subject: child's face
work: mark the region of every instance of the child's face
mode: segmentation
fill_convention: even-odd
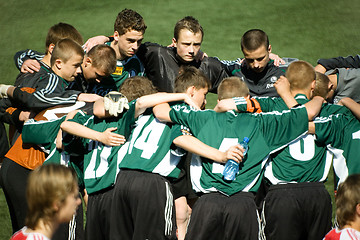
[[[194,60],[200,49],[202,41],[202,33],[200,32],[196,33],[192,33],[192,32],[186,29],[181,29],[183,30],[180,30],[178,39],[173,39],[173,43],[177,49],[177,53],[180,58],[185,62],[190,62]]]
[[[81,73],[81,69],[80,66],[82,62],[83,58],[82,56],[78,55],[73,55],[66,63],[62,62],[62,66],[60,71],[58,75],[67,81],[74,81],[76,76],[80,73]]]
[[[106,77],[104,71],[100,69],[94,67],[91,63],[86,62],[82,65],[82,69],[84,77],[87,81],[91,82],[96,80],[99,82],[100,82],[102,78]]]
[[[72,218],[81,202],[81,200],[79,197],[79,192],[77,186],[74,191],[68,195],[64,203],[60,207],[58,214],[58,220],[60,223],[64,223],[69,222]]]
[[[193,101],[197,104],[200,109],[205,109],[206,101],[206,96],[208,92],[208,88],[202,88],[200,89],[195,89],[191,97]]]
[[[114,37],[117,42],[118,51],[120,55],[120,59],[123,59],[127,57],[131,57],[135,55],[139,48],[141,44],[144,37],[144,33],[135,30],[131,30],[120,36],[119,36],[117,32],[114,33]]]

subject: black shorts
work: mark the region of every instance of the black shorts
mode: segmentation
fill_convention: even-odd
[[[114,189],[113,198],[111,206],[110,223],[110,239],[176,239],[176,234],[175,213],[174,202],[170,182],[163,177],[157,174],[133,170],[121,169],[117,177]]]
[[[191,153],[187,153],[186,155],[184,164],[182,165],[180,174],[178,178],[170,181],[172,185],[173,192],[174,198],[175,200],[180,197],[184,196],[188,199],[193,199],[197,198],[197,196],[195,192],[192,188],[190,174],[190,166],[192,154]]]
[[[110,235],[110,222],[111,204],[113,196],[113,188],[108,188],[104,190],[93,194],[89,194],[88,199],[87,214],[87,218],[85,231],[87,240],[108,240]]]
[[[193,210],[188,228],[187,234],[185,239],[193,240],[194,239],[200,240],[204,239],[223,239],[234,240],[238,239],[251,240],[259,238],[259,219],[253,193],[241,192],[228,197],[220,193],[208,193],[201,196],[194,205]]]
[[[312,183],[296,183],[282,184],[270,186],[269,191],[265,198],[264,213],[265,234],[268,239],[290,239],[294,240],[299,239],[322,239],[331,228],[332,211],[331,198],[323,183],[314,182]]]

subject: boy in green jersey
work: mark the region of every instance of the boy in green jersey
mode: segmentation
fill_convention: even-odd
[[[288,147],[272,155],[272,160],[266,167],[264,176],[267,182],[271,184],[268,192],[265,198],[264,213],[265,232],[267,237],[279,239],[286,239],[289,235],[296,239],[304,238],[311,239],[317,239],[322,237],[331,227],[331,204],[330,197],[323,184],[326,180],[331,165],[332,157],[324,145],[316,141],[313,135],[308,134],[293,142]],[[224,110],[228,109],[225,105],[240,112],[253,112],[260,111],[267,112],[276,110],[279,111],[285,110],[294,105],[308,102],[312,95],[315,87],[315,73],[311,65],[303,61],[298,61],[290,64],[286,74],[290,83],[291,94],[296,99],[291,103],[275,98],[253,98],[251,99],[239,98],[228,99],[218,104],[217,110]],[[325,76],[317,74],[318,80],[315,95],[321,95],[325,98],[328,91],[329,81]],[[333,113],[350,113],[343,107],[325,104],[320,113],[321,116],[327,116]],[[316,209],[316,211],[305,210],[307,209]],[[295,214],[295,212],[301,212],[304,214]],[[318,201],[312,201],[315,197]],[[280,81],[285,80],[285,78],[281,78]],[[305,190],[307,194],[302,194]]]
[[[152,215],[142,211],[144,218],[136,217],[131,220],[128,219],[123,222],[134,222],[134,226],[128,228],[123,224],[118,225],[120,229],[111,227],[114,224],[118,224],[119,219],[130,217],[124,212],[119,215],[116,207],[121,203],[116,196],[116,192],[112,193],[112,188],[117,172],[118,174],[117,166],[120,165],[120,175],[125,175],[129,172],[125,169],[141,170],[147,172],[152,172],[153,164],[148,159],[154,152],[150,149],[156,146],[156,129],[159,124],[150,119],[150,125],[146,124],[149,118],[146,112],[140,116],[139,115],[145,108],[161,101],[168,101],[181,100],[185,98],[189,98],[187,94],[177,94],[169,95],[162,93],[158,93],[149,96],[145,96],[131,102],[129,110],[122,114],[119,119],[111,119],[99,121],[92,117],[88,118],[85,114],[76,115],[72,121],[82,124],[92,129],[87,129],[78,124],[74,127],[74,123],[64,122],[62,126],[69,132],[74,133],[82,137],[86,137],[93,140],[85,140],[86,145],[94,147],[88,148],[89,153],[85,155],[85,165],[84,174],[85,182],[89,195],[87,236],[96,239],[109,239],[109,225],[110,227],[110,238],[116,238],[127,234],[135,236],[158,236],[163,236],[165,232],[160,230],[162,225],[166,222],[162,222],[156,227],[151,227],[150,224],[157,225],[155,223],[157,218],[153,218],[149,223],[142,222],[143,226],[139,228],[138,222],[143,220]],[[103,131],[110,127],[117,127],[116,132],[123,134],[127,138],[130,130],[135,123],[135,119],[139,116],[137,123],[130,136],[130,140],[123,146],[117,146],[120,142],[115,141],[108,143],[114,147],[105,146],[101,144],[93,144],[100,140],[98,131]],[[135,77],[125,81],[121,91],[131,99],[137,98],[136,93],[147,94],[140,90],[147,85],[152,86],[151,82],[139,77]],[[154,170],[157,174],[166,175],[177,176],[178,172],[176,169],[176,156],[168,169],[166,165],[160,165],[158,170]],[[146,159],[139,162],[134,159],[129,161],[139,151],[143,153],[138,157]],[[97,105],[93,111],[99,115],[105,114],[103,106],[100,109],[100,113],[96,111]],[[103,219],[103,227],[96,227],[100,218]],[[159,125],[160,130],[169,128],[164,124]],[[105,216],[99,212],[99,208],[106,212]],[[143,133],[138,132],[143,128],[148,129]],[[158,144],[157,147],[165,148],[164,144]],[[136,110],[134,115],[134,108],[138,107],[143,110]],[[169,205],[169,214],[171,215],[171,205]],[[122,182],[118,183],[115,186],[124,184]],[[134,122],[122,120],[131,119]],[[117,215],[112,217],[112,211]],[[149,134],[150,139],[144,138]],[[127,209],[127,211],[134,211],[134,209]],[[175,156],[182,154],[179,151]],[[137,207],[146,207],[141,204]],[[120,233],[113,233],[113,229],[118,232]],[[164,219],[164,214],[159,217]],[[163,141],[169,141],[166,137]],[[154,210],[158,209],[153,205]],[[139,133],[141,137],[137,139]]]
[[[334,162],[333,164],[335,173],[338,178],[338,185],[345,180],[348,175],[360,173],[358,161],[359,138],[360,128],[359,118],[360,116],[360,105],[350,98],[344,98],[339,101],[340,104],[345,106],[351,110],[354,115],[334,114],[327,117],[321,117],[315,118],[314,122],[310,124],[310,132],[315,133],[317,140],[325,144],[334,155]]]
[[[259,232],[257,212],[252,192],[256,192],[263,174],[262,168],[267,162],[269,153],[284,147],[293,140],[306,133],[309,119],[313,118],[319,111],[323,98],[318,97],[304,106],[310,110],[307,115],[302,107],[289,111],[253,115],[243,114],[238,115],[233,112],[217,113],[210,110],[200,111],[194,111],[188,107],[174,106],[168,116],[169,109],[165,111],[156,110],[157,116],[164,120],[169,120],[189,126],[195,136],[208,145],[223,150],[247,136],[250,138],[248,154],[241,164],[240,171],[235,180],[229,183],[222,179],[222,171],[224,166],[204,158],[193,161],[191,175],[193,186],[198,193],[203,193],[194,208],[186,238],[191,239],[204,239],[213,238],[220,239],[226,237],[230,239],[254,239],[259,237]],[[225,209],[219,206],[226,206]]]

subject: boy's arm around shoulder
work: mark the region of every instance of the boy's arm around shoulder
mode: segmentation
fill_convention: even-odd
[[[243,157],[243,151],[242,147],[238,144],[229,148],[226,152],[222,152],[217,149],[210,146],[206,144],[194,137],[189,135],[184,135],[178,137],[174,139],[173,143],[187,151],[191,152],[198,155],[212,160],[219,163],[226,163],[228,159],[232,159],[238,162],[241,162]]]
[[[107,129],[103,132],[99,132],[89,128],[83,125],[76,122],[71,121],[67,121],[70,119],[74,117],[77,112],[77,110],[74,114],[74,112],[69,113],[72,117],[63,122],[60,126],[62,130],[71,134],[79,137],[86,138],[104,143],[105,145],[112,146],[118,146],[124,143],[125,141],[125,137],[116,133],[112,133],[117,129],[116,127],[112,127]]]
[[[340,105],[342,105],[348,108],[354,115],[359,121],[360,119],[360,104],[356,102],[352,99],[347,97],[343,98],[337,103]]]

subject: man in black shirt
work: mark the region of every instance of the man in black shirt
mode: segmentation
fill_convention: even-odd
[[[224,62],[228,74],[234,76],[240,77],[247,85],[250,91],[250,96],[262,96],[279,97],[273,85],[279,77],[285,74],[286,67],[278,67],[274,65],[274,61],[269,58],[271,51],[271,46],[267,34],[263,31],[259,29],[251,29],[242,36],[241,43],[241,48],[244,55],[244,59],[241,63],[237,62]]]

